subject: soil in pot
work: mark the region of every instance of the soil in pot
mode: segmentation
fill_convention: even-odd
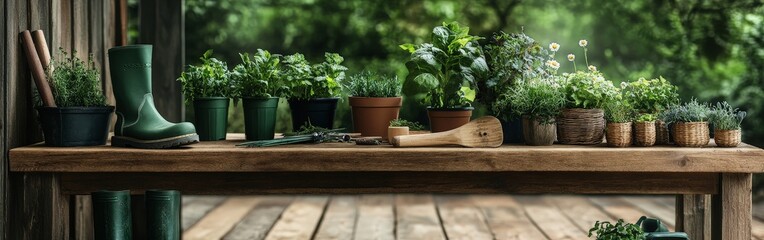
[[[195,126],[198,134],[201,141],[209,141],[226,140],[227,126],[228,109],[230,101],[229,98],[221,97],[210,97],[206,98],[196,98],[194,101]]]
[[[292,116],[292,123],[293,131],[298,131],[302,125],[306,125],[309,121],[312,126],[315,126],[329,129],[333,129],[334,118],[337,105],[339,98],[321,98],[317,99],[303,100],[289,99],[289,103]]]
[[[632,125],[631,121],[626,123],[607,123],[606,137],[607,139],[607,145],[613,147],[627,147],[631,145],[633,137],[632,136]]]
[[[702,147],[708,145],[710,138],[709,131],[708,122],[676,122],[671,125],[673,130],[673,135],[675,144],[681,147]]]
[[[399,136],[409,135],[409,127],[397,127],[390,126],[387,130],[387,138],[388,142],[392,143],[394,138],[394,137]]]
[[[522,121],[522,132],[524,137],[524,141],[527,145],[538,146],[546,146],[553,145],[556,138],[556,123],[543,124],[536,119],[523,116]]]
[[[441,132],[451,130],[459,127],[469,122],[471,116],[474,109],[473,107],[466,107],[462,108],[429,108],[427,109],[431,131],[432,132]]]
[[[524,142],[523,123],[522,118],[514,118],[507,121],[500,118],[500,121],[504,135],[504,144],[518,144]]]
[[[572,109],[564,109],[557,119],[556,117],[558,141],[563,144],[568,144],[591,145],[601,143],[605,132],[605,128],[604,111],[601,109],[587,109],[576,108]]]
[[[653,146],[656,142],[656,125],[654,121],[648,122],[639,122],[634,124],[634,144],[638,146],[644,146],[642,147]]]
[[[714,129],[714,139],[717,146],[722,147],[736,147],[742,142],[741,130],[718,130]]]
[[[387,137],[388,128],[390,121],[398,118],[402,101],[402,97],[378,98],[354,97],[349,97],[348,99],[351,107],[354,132],[359,132],[363,136],[381,136],[383,139]]]
[[[105,145],[109,133],[111,116],[115,108],[114,106],[105,106],[103,107],[38,107],[37,109],[46,145],[60,147]]]
[[[245,131],[246,139],[251,141],[260,140],[269,140],[274,138],[277,115],[277,110],[279,99],[274,97],[272,98],[245,98],[242,100],[243,104],[245,127]]]

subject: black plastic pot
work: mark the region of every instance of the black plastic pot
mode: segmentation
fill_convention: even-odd
[[[293,131],[298,131],[300,127],[310,122],[311,125],[329,129],[333,129],[334,118],[339,98],[317,98],[319,99],[301,100],[289,99],[289,103],[292,115],[292,121]]]
[[[82,146],[104,145],[107,141],[111,116],[114,110],[114,106],[107,106],[103,107],[39,107],[37,108],[43,132],[46,145],[59,147]]]
[[[499,117],[502,128],[504,137],[503,143],[508,144],[520,144],[524,143],[523,127],[522,120],[519,118],[510,119],[509,121],[504,120]]]
[[[246,139],[251,141],[258,140],[267,140],[274,139],[277,114],[277,110],[279,99],[274,97],[272,98],[243,98],[243,105],[245,125],[245,131]]]

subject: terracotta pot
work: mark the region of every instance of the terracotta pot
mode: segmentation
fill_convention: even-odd
[[[556,123],[544,124],[540,123],[537,119],[534,118],[532,119],[526,116],[523,116],[522,121],[522,128],[525,144],[535,146],[546,146],[553,145],[556,138]]]
[[[714,138],[715,142],[718,147],[737,147],[741,142],[741,130],[720,130],[714,129]]]
[[[349,103],[351,107],[354,131],[361,133],[362,136],[381,136],[383,139],[387,137],[387,127],[389,126],[389,122],[398,118],[402,101],[402,97],[378,98],[356,97],[349,97]]]
[[[469,122],[471,116],[474,109],[473,107],[466,107],[462,108],[427,108],[431,132],[441,132],[451,130],[459,127]]]
[[[393,142],[394,137],[398,136],[409,135],[409,127],[397,127],[389,126],[387,130],[387,138],[388,142]]]
[[[632,122],[627,122],[625,123],[607,123],[606,136],[607,145],[613,147],[627,147],[631,145],[633,137],[632,136]]]

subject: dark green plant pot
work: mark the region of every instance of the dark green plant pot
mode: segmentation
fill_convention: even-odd
[[[195,126],[201,141],[211,141],[226,140],[228,110],[230,99],[222,97],[209,97],[207,98],[196,98],[194,101]]]
[[[181,234],[180,223],[181,201],[181,195],[179,191],[171,190],[148,190],[145,194],[146,217],[147,235],[147,239],[158,240],[180,240]]]
[[[123,191],[103,191],[93,192],[91,196],[92,200],[94,229],[94,239],[99,240],[128,240],[132,239],[132,228],[130,192],[128,189]]]
[[[45,140],[45,144],[49,146],[65,147],[72,146],[83,146],[104,145],[108,137],[111,115],[114,110],[114,106],[107,106],[103,107],[38,107],[37,109]]]
[[[272,98],[243,98],[243,104],[245,127],[246,140],[269,140],[274,138],[277,115],[277,110],[279,99],[274,97]]]
[[[333,129],[334,116],[339,98],[317,98],[319,99],[301,100],[290,99],[289,103],[292,115],[292,121],[293,131],[297,131],[302,126],[309,122],[314,126],[330,129]]]

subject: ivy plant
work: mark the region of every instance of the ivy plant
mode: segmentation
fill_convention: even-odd
[[[302,54],[297,53],[285,57],[284,62],[283,73],[285,81],[291,90],[291,94],[290,98],[294,99],[305,100],[320,98],[338,97],[341,93],[341,87],[340,83],[345,79],[345,73],[348,69],[341,64],[345,59],[338,54],[334,53],[325,53],[325,61],[311,66]]]
[[[207,97],[235,97],[232,93],[233,86],[230,80],[230,75],[226,63],[222,61],[212,57],[213,50],[207,50],[200,59],[203,62],[199,65],[189,65],[177,80],[182,84],[182,91],[188,102],[195,99]]]
[[[358,74],[351,76],[348,81],[343,82],[343,86],[346,90],[349,96],[358,97],[378,97],[382,98],[387,97],[396,97],[401,96],[401,83],[396,76],[387,76],[367,71],[365,71]]]
[[[279,55],[273,55],[266,50],[258,49],[256,53],[251,56],[247,53],[239,53],[242,63],[236,66],[231,74],[231,80],[235,86],[233,95],[237,97],[268,98],[273,97],[281,97],[288,93],[289,89],[282,81]]]
[[[579,71],[572,73],[566,73],[562,75],[565,78],[564,91],[566,95],[568,108],[580,108],[591,109],[602,108],[607,102],[612,100],[617,95],[618,91],[611,81],[605,79],[601,72],[596,71]]]
[[[507,106],[511,105],[511,116],[514,117],[526,116],[536,120],[543,124],[549,124],[554,123],[555,118],[565,106],[565,96],[556,80],[558,77],[549,77],[542,79],[531,79],[528,81],[518,83],[515,87],[507,89],[507,92],[501,95],[497,101],[497,103],[503,106]]]
[[[644,78],[641,78],[635,81],[624,84],[624,93],[626,98],[634,107],[638,112],[655,114],[665,110],[669,106],[678,104],[679,102],[678,88],[662,77],[648,80]]]
[[[483,52],[477,41],[480,37],[469,35],[469,28],[460,26],[457,22],[447,23],[443,22],[442,26],[435,27],[431,35],[431,42],[418,45],[410,44],[399,45],[401,48],[411,53],[410,59],[406,62],[408,73],[403,89],[406,95],[425,94],[424,103],[434,108],[454,108],[470,106],[475,98],[475,91],[478,81],[486,77],[489,69],[484,57]]]
[[[87,64],[76,56],[76,50],[70,56],[60,48],[62,59],[61,61],[54,59],[51,64],[54,70],[47,73],[47,81],[49,82],[54,98],[56,104],[60,107],[85,107],[106,106],[106,100],[101,89],[101,81],[100,75],[93,61],[92,56],[90,56]]]
[[[709,120],[714,126],[715,129],[722,130],[740,130],[742,121],[746,116],[746,112],[738,109],[734,108],[725,101],[717,104],[710,113]]]
[[[641,240],[645,239],[645,234],[643,230],[638,225],[629,223],[625,223],[623,219],[619,219],[615,225],[607,221],[602,222],[598,221],[593,226],[588,233],[588,237],[596,236],[595,240]]]

